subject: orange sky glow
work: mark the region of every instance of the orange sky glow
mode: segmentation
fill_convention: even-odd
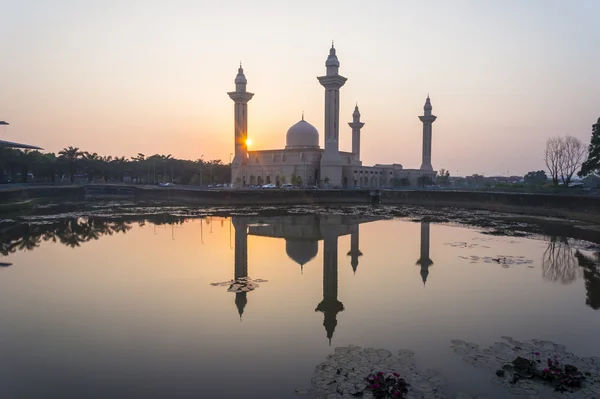
[[[365,165],[400,162],[406,168],[418,168],[421,160],[421,124],[418,118],[429,91],[434,113],[432,162],[435,169],[445,168],[461,175],[480,173],[488,175],[522,174],[543,168],[543,147],[548,136],[572,135],[588,144],[592,126],[600,115],[600,82],[598,78],[600,27],[595,18],[600,13],[600,3],[594,0],[481,2],[477,1],[342,1],[293,3],[274,1],[85,1],[64,0],[55,2],[14,2],[4,7],[0,35],[2,94],[0,98],[0,118],[12,125],[0,128],[1,139],[38,145],[53,153],[69,145],[104,155],[123,156],[160,153],[188,159],[221,159],[226,164],[233,149],[233,104],[225,92],[233,90],[238,64],[242,60],[250,91],[256,94],[249,104],[249,135],[252,149],[283,148],[287,129],[304,116],[318,129],[323,147],[323,90],[315,77],[324,74],[330,41],[334,38],[342,74],[349,79],[341,91],[340,150],[351,149],[350,121],[354,105],[358,102],[364,123],[361,154]]]

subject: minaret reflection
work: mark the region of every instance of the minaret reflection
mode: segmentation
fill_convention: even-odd
[[[330,345],[337,322],[337,314],[345,309],[343,305],[337,298],[338,294],[338,237],[339,235],[338,224],[321,224],[321,231],[324,239],[323,288],[323,299],[317,306],[315,310],[324,313],[324,325]]]
[[[429,251],[430,245],[430,222],[421,222],[421,235],[420,258],[416,263],[416,264],[421,266],[421,270],[420,272],[424,286],[426,282],[429,272],[429,267],[434,264],[430,257]]]
[[[359,263],[358,258],[363,255],[359,248],[359,225],[357,224],[351,233],[351,250],[346,254],[351,257],[351,265],[355,275]]]
[[[344,310],[344,305],[338,299],[338,236],[351,235],[351,248],[348,253],[351,257],[351,263],[355,271],[358,264],[358,257],[362,255],[359,245],[358,225],[362,223],[378,220],[378,218],[341,215],[320,216],[316,215],[288,215],[271,217],[257,216],[241,216],[232,218],[235,229],[235,270],[236,278],[247,276],[247,235],[285,239],[286,254],[302,268],[306,264],[314,259],[318,254],[318,242],[323,239],[323,299],[316,307],[315,311],[324,313],[323,325],[330,344],[337,324],[337,314]],[[241,314],[246,303],[246,293],[236,295],[236,304]]]
[[[247,227],[245,221],[233,218],[232,221],[235,231],[234,263],[234,279],[237,280],[243,277],[248,277]],[[236,292],[235,303],[241,320],[247,301],[247,292]]]

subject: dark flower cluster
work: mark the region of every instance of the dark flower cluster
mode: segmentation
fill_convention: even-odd
[[[559,362],[556,354],[553,359],[547,358],[547,367],[542,370],[542,378],[556,386],[557,390],[562,391],[567,390],[564,388],[579,388],[585,378],[578,370],[575,366],[569,365],[564,365]]]
[[[409,384],[395,372],[387,374],[381,371],[373,375],[369,375],[366,379],[369,385],[366,387],[373,392],[373,396],[378,399],[387,398],[402,398],[406,396]]]

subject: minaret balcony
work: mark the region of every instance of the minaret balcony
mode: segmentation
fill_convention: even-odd
[[[229,92],[227,93],[232,100],[237,103],[246,103],[250,101],[254,95],[254,93],[244,92],[239,92],[235,91],[237,92]]]
[[[338,89],[342,87],[345,83],[347,80],[347,78],[340,75],[327,75],[325,76],[317,77],[317,78],[322,86],[324,86],[326,90],[334,89]]]

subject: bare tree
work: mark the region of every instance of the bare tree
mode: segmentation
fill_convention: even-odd
[[[554,137],[548,139],[546,143],[545,156],[545,162],[554,185],[558,185],[559,177],[561,170],[561,166],[563,163],[562,159],[564,151],[564,140],[560,137]]]
[[[586,148],[580,140],[572,136],[567,136],[563,142],[562,147],[562,153],[559,162],[561,178],[564,185],[567,186],[570,182],[574,173],[579,170],[586,157]]]

